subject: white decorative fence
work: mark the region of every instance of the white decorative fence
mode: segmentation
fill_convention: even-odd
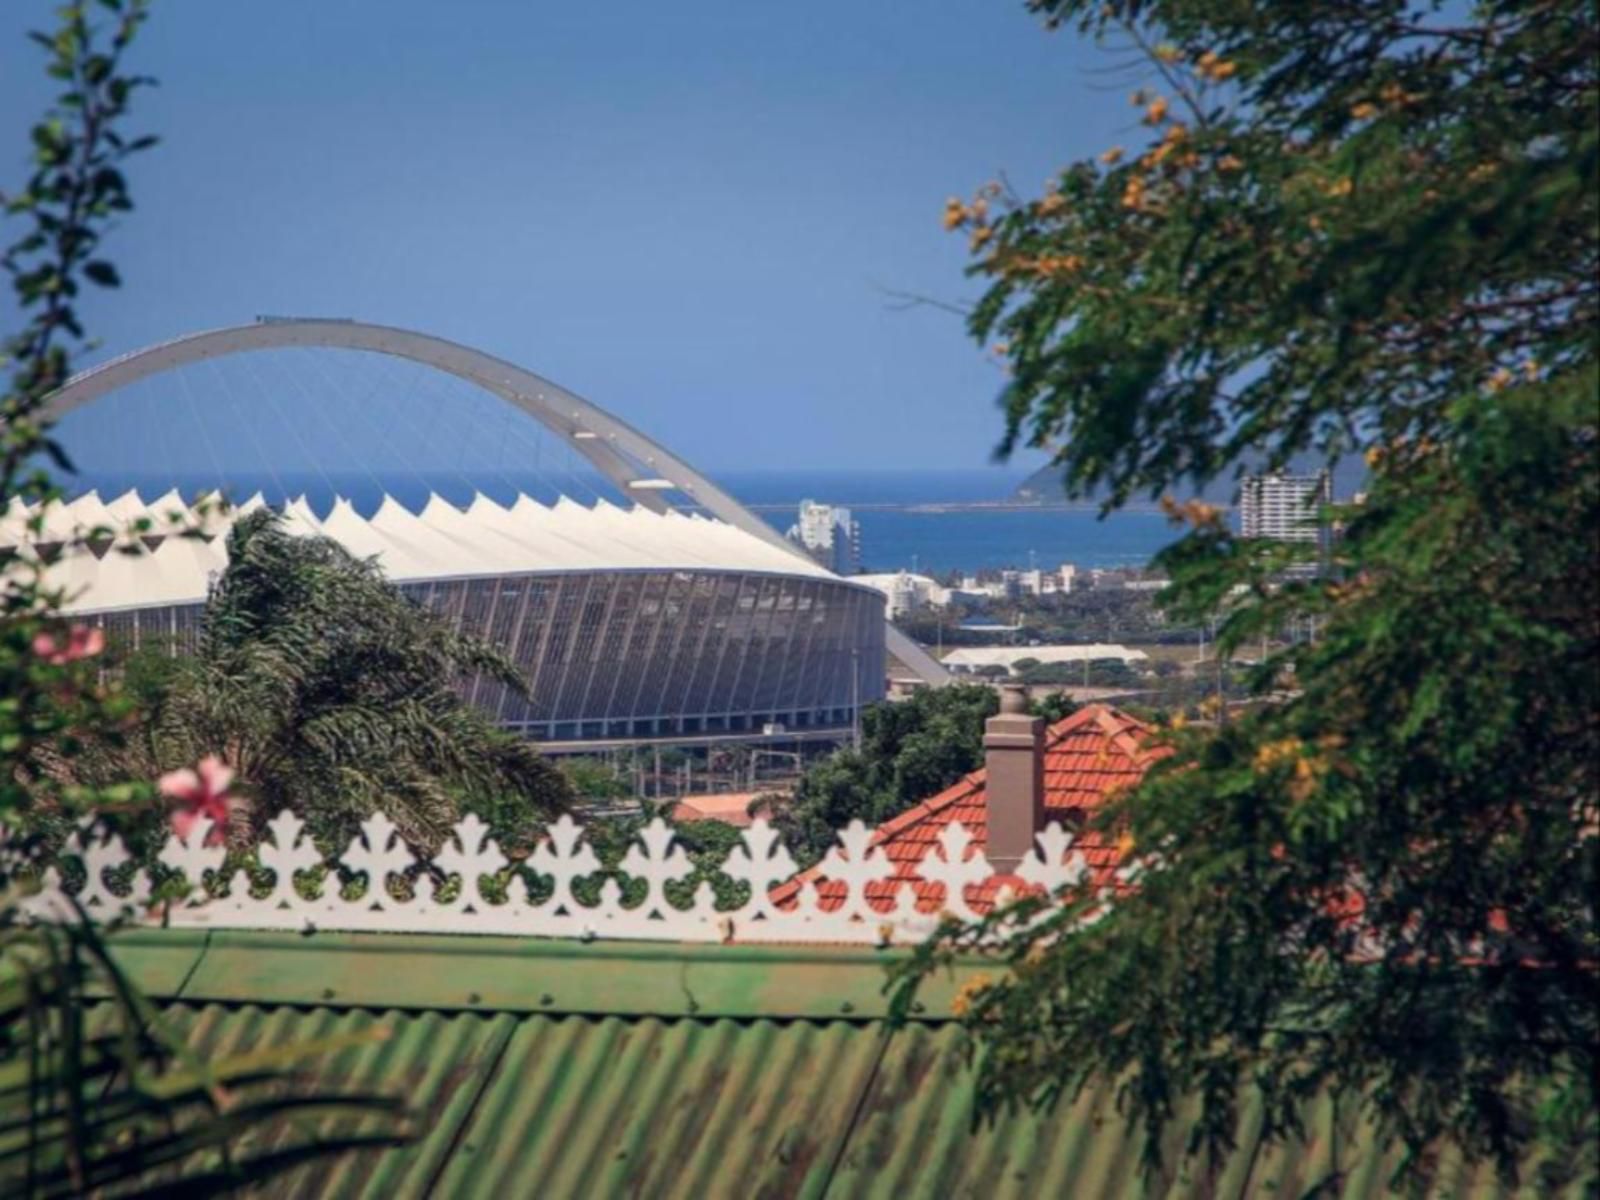
[[[967,888],[987,882],[994,872],[980,852],[969,857],[970,837],[962,825],[948,825],[916,869],[920,879],[935,888],[936,912],[920,911],[912,884],[894,877],[894,864],[870,843],[874,831],[854,821],[817,867],[831,894],[825,905],[813,877],[779,906],[771,892],[798,872],[776,832],[763,820],[753,824],[717,871],[750,887],[747,902],[731,911],[717,910],[709,881],[702,880],[686,909],[670,903],[666,886],[688,879],[695,867],[664,821],[654,820],[641,831],[617,868],[634,882],[627,898],[614,876],[600,884],[597,904],[583,904],[574,889],[603,869],[581,826],[564,815],[527,857],[512,863],[474,814],[463,819],[438,854],[422,860],[383,814],[372,815],[336,861],[325,860],[297,817],[286,810],[271,822],[256,855],[261,870],[221,879],[226,849],[204,844],[209,823],[199,822],[186,841],[170,836],[158,860],[188,883],[186,898],[155,902],[153,882],[144,869],[130,869],[130,856],[120,839],[89,829],[79,835],[67,854],[79,860],[84,878],[76,899],[93,915],[145,924],[195,928],[462,933],[588,939],[886,944],[921,939],[947,914],[971,920],[981,914],[968,904]],[[1067,833],[1052,824],[1007,878],[1051,890],[1080,880],[1085,868]],[[28,906],[36,917],[48,919],[64,912],[62,872],[51,866]],[[296,885],[296,873],[329,867],[320,895],[308,899]],[[343,897],[333,867],[365,876],[365,889],[357,899]],[[531,897],[521,871],[503,872],[515,865],[549,881],[548,897]],[[392,889],[389,882],[420,865],[432,866],[409,888]],[[869,903],[867,888],[886,881],[892,892]]]

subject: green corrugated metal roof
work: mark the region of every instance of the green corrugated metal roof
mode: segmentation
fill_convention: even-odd
[[[1268,1147],[1252,1134],[1259,1114],[1245,1113],[1238,1151],[1214,1180],[1177,1167],[1154,1179],[1141,1173],[1138,1148],[1106,1092],[1089,1092],[1049,1113],[1016,1113],[973,1131],[971,1075],[957,1025],[943,1017],[962,973],[928,991],[926,1019],[894,1030],[885,1022],[884,952],[809,948],[552,943],[516,939],[131,931],[120,938],[119,957],[195,1049],[209,1056],[382,1029],[384,1039],[351,1045],[307,1067],[307,1076],[349,1090],[388,1089],[402,1094],[418,1117],[415,1142],[315,1165],[277,1181],[267,1195],[361,1197],[977,1197],[1335,1197],[1346,1200],[1382,1195],[1396,1161],[1371,1150],[1371,1135],[1319,1109],[1305,1143]],[[1471,1173],[1441,1163],[1430,1194],[1437,1199],[1503,1195],[1488,1167]],[[1563,1190],[1576,1197],[1600,1182],[1600,1168],[1590,1161]],[[1524,1196],[1562,1194],[1552,1178],[1528,1183]]]

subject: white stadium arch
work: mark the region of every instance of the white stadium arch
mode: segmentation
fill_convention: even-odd
[[[115,358],[71,377],[50,399],[44,415],[52,421],[105,395],[150,376],[198,362],[256,351],[301,347],[365,351],[414,361],[481,387],[529,415],[572,446],[634,502],[658,513],[670,508],[663,493],[675,490],[715,517],[811,563],[808,555],[682,459],[614,415],[539,375],[494,356],[433,335],[347,319],[263,317],[251,324],[189,334]],[[886,649],[928,684],[941,685],[951,680],[938,661],[890,623],[885,631]]]

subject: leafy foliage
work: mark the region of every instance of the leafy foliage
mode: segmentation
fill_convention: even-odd
[[[287,806],[303,815],[316,838],[342,847],[364,817],[381,808],[416,845],[436,849],[466,807],[479,811],[508,846],[529,842],[537,823],[567,806],[572,789],[531,743],[499,730],[485,714],[461,700],[454,682],[477,671],[517,687],[525,686],[513,663],[484,642],[461,634],[388,582],[375,562],[355,558],[331,539],[292,536],[275,513],[263,510],[241,517],[229,534],[229,564],[206,603],[199,654],[177,661],[164,681],[146,664],[135,674],[135,686],[154,691],[132,755],[114,752],[99,764],[101,771],[153,774],[216,752],[235,768],[258,824]]]
[[[1204,502],[1171,506],[1192,531],[1164,554],[1177,619],[1223,618],[1223,649],[1312,618],[1319,636],[1271,655],[1253,685],[1278,697],[1216,731],[1173,730],[1173,758],[1109,814],[1149,856],[1137,890],[1086,926],[1081,896],[1032,932],[1014,931],[1011,972],[972,999],[968,1018],[983,1043],[983,1103],[1041,1102],[1094,1076],[1122,1080],[1122,1099],[1155,1139],[1188,1095],[1204,1103],[1190,1146],[1226,1149],[1245,1088],[1262,1089],[1269,1135],[1295,1129],[1306,1098],[1330,1089],[1352,1095],[1408,1150],[1413,1183],[1445,1142],[1511,1170],[1534,1138],[1563,1141],[1548,1171],[1592,1160],[1600,1069],[1600,853],[1597,412],[1597,15],[1590,3],[1444,5],[1318,0],[1244,5],[1208,0],[1034,0],[1049,25],[1071,22],[1144,55],[1160,82],[1135,94],[1150,143],[1070,166],[1038,200],[994,188],[947,208],[947,225],[967,229],[988,290],[971,321],[978,339],[1002,338],[1008,446],[1054,446],[1071,492],[1107,488],[1112,502],[1201,485],[1254,452],[1277,464],[1304,450],[1364,454],[1374,474],[1367,501],[1321,515],[1343,529],[1321,575],[1289,572],[1305,551],[1235,537]],[[919,970],[971,937],[970,930],[925,951]]]
[[[725,911],[739,908],[749,901],[749,885],[724,874],[720,868],[734,848],[740,845],[743,831],[725,821],[713,820],[678,822],[667,816],[676,844],[684,851],[693,867],[685,877],[668,884],[665,892],[670,903],[686,909],[694,903],[696,892],[704,885],[709,885],[716,909]],[[602,869],[574,884],[573,893],[582,904],[593,905],[599,903],[601,888],[608,879],[618,883],[624,905],[638,904],[645,896],[645,880],[626,875],[621,868],[622,860],[655,813],[647,812],[632,816],[597,818],[586,823],[586,836]],[[541,896],[545,893],[537,877],[530,874],[530,895]]]
[[[1080,662],[1035,663],[1032,667],[1024,668],[1018,663],[1020,680],[1028,685],[1057,685],[1082,684],[1095,687],[1136,687],[1140,681],[1138,674],[1120,658],[1090,660],[1087,664]]]
[[[183,1195],[210,1196],[352,1146],[393,1141],[401,1132],[398,1102],[348,1094],[261,1093],[282,1081],[286,1062],[328,1048],[303,1044],[220,1061],[198,1062],[129,983],[98,930],[76,910],[54,922],[23,922],[20,904],[42,843],[27,830],[87,813],[146,804],[153,791],[148,778],[122,777],[63,786],[60,766],[77,761],[88,741],[115,742],[135,714],[127,697],[106,692],[96,677],[97,639],[60,618],[61,596],[45,586],[37,560],[12,555],[0,560],[0,1191],[9,1196],[172,1195],[180,1175]],[[85,337],[73,306],[84,282],[115,288],[118,273],[97,253],[111,219],[132,208],[120,165],[154,139],[125,139],[120,130],[132,99],[148,80],[124,72],[122,59],[148,13],[144,0],[86,0],[58,6],[54,32],[32,35],[46,51],[48,73],[64,87],[54,108],[32,128],[34,170],[22,190],[3,196],[5,216],[22,230],[0,253],[23,326],[3,342],[9,376],[0,405],[0,517],[22,502],[35,504],[34,529],[60,493],[40,459],[71,468],[40,417],[47,397],[69,375],[72,341]],[[355,1133],[336,1134],[317,1122],[332,1115],[374,1120]],[[250,1142],[270,1122],[275,1137]]]

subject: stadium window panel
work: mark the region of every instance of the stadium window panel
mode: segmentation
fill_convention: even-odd
[[[585,703],[598,667],[611,607],[611,600],[620,582],[617,576],[594,575],[587,589],[583,605],[577,616],[578,626],[573,645],[573,652],[559,700],[560,712],[579,718],[589,716]]]
[[[518,614],[521,610],[523,597],[528,583],[524,577],[507,577],[497,581],[498,589],[491,620],[484,632],[485,639],[503,652],[509,653]]]
[[[642,614],[635,635],[634,649],[630,652],[633,680],[631,697],[626,691],[619,692],[618,707],[636,719],[652,718],[659,707],[659,661],[669,644],[674,630],[670,615],[670,599],[673,589],[680,586],[674,576],[663,576],[649,584],[651,601]]]
[[[670,577],[659,573],[643,573],[630,579],[630,600],[625,628],[621,631],[616,660],[610,667],[611,682],[604,701],[604,712],[609,716],[623,718],[632,716],[646,665],[648,647],[657,627],[662,601]]]
[[[709,616],[709,602],[714,593],[709,590],[707,578],[698,574],[686,574],[681,607],[675,620],[679,628],[673,640],[671,652],[661,664],[663,678],[658,711],[666,715],[680,714],[700,707],[690,698],[688,685],[696,658],[703,645]]]
[[[531,717],[542,720],[548,717],[548,713],[539,701],[539,680],[553,631],[554,611],[562,581],[558,578],[531,582],[524,598],[514,642],[513,658],[522,670],[528,695],[523,705]]]
[[[765,654],[765,648],[760,641],[763,625],[771,612],[771,593],[782,582],[768,576],[758,576],[754,581],[754,591],[750,596],[749,612],[741,614],[738,633],[730,650],[738,656],[728,690],[728,707],[736,712],[747,712],[755,706],[755,690]]]

